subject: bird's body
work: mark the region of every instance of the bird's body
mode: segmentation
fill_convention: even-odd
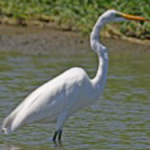
[[[8,134],[14,131],[20,127],[26,124],[34,122],[49,122],[47,123],[55,122],[60,119],[64,118],[61,122],[57,124],[58,128],[63,126],[64,123],[68,117],[77,111],[77,110],[90,105],[99,97],[100,92],[94,93],[94,88],[96,88],[94,84],[93,85],[85,71],[81,68],[76,67],[68,70],[63,73],[50,81],[44,84],[30,94],[5,120],[3,125],[7,128],[6,134]],[[101,86],[97,88],[103,88]]]
[[[102,45],[99,41],[99,32],[104,25],[109,22],[115,22],[128,20],[132,20],[149,21],[144,18],[140,17],[136,17],[120,13],[114,10],[110,10],[106,12],[101,16],[100,16],[93,29],[91,34],[90,41],[92,49],[97,53],[99,61],[99,65],[98,70],[96,76],[92,79],[89,78],[85,71],[81,68],[76,67],[68,70],[63,73],[50,81],[41,86],[30,94],[9,116],[5,119],[3,124],[2,129],[5,134],[9,134],[26,124],[36,122],[56,122],[56,131],[52,140],[55,141],[58,134],[58,140],[61,140],[62,129],[66,120],[74,113],[78,110],[82,108],[90,105],[96,101],[102,93],[106,80],[107,76],[108,64],[108,52],[106,47]]]

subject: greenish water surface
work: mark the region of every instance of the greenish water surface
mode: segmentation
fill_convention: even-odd
[[[7,150],[25,149],[28,150],[48,150],[61,149],[68,150],[72,149],[107,150],[150,150],[150,52],[145,52],[133,53],[137,50],[133,48],[131,51],[121,52],[110,51],[109,57],[110,55],[108,78],[104,93],[96,103],[89,108],[82,109],[67,120],[64,128],[62,145],[58,146],[52,143],[50,140],[52,138],[55,127],[55,124],[32,124],[22,128],[13,134],[8,136],[0,135],[0,149]],[[0,52],[0,124],[2,124],[3,119],[32,91],[45,82],[46,82],[67,69],[74,66],[79,66],[85,68],[85,69],[91,78],[95,76],[97,64],[97,58],[90,50],[80,54],[82,50],[78,50],[73,54],[69,55],[69,50],[67,56],[59,51],[59,53],[44,55],[30,55],[13,52]]]

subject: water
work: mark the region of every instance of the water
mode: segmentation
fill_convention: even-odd
[[[124,51],[110,51],[110,57],[108,77],[107,84],[103,95],[92,107],[81,110],[68,119],[64,128],[63,138],[63,142],[62,146],[58,146],[52,143],[50,140],[52,138],[55,127],[55,124],[37,124],[29,125],[8,136],[0,135],[0,149],[7,150],[25,149],[28,150],[46,150],[61,149],[68,150],[72,149],[107,150],[146,150],[150,149],[150,90],[150,71],[149,67],[150,61],[150,53],[148,52],[136,51],[133,46],[132,50]],[[81,51],[83,50],[79,50],[74,53],[69,54],[68,50],[67,55],[63,54],[59,51],[58,53],[46,55],[30,55],[13,52],[1,52],[0,57],[0,124],[2,124],[3,119],[34,89],[43,83],[51,79],[65,70],[74,66],[79,66],[85,68],[90,77],[94,77],[97,64],[97,58],[90,50],[83,53]],[[123,49],[128,49],[128,45]]]

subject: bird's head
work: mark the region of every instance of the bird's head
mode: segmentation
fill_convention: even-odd
[[[113,22],[122,22],[130,20],[140,21],[142,22],[149,21],[150,23],[150,19],[147,19],[143,17],[126,14],[115,10],[108,10],[102,14],[97,21],[94,27],[93,28],[90,38],[91,46],[94,51],[99,54],[101,50],[106,49],[103,45],[99,43],[99,31],[106,23]]]
[[[102,17],[105,23],[110,22],[122,22],[130,20],[141,21],[142,22],[146,21],[150,21],[150,20],[147,19],[143,17],[126,14],[115,10],[109,10],[107,11],[103,14],[101,15],[104,17]]]

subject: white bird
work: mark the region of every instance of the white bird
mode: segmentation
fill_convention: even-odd
[[[106,82],[108,67],[108,52],[106,47],[102,45],[99,41],[99,33],[101,29],[106,23],[111,22],[120,22],[124,21],[129,20],[150,21],[145,18],[131,15],[124,14],[115,10],[108,10],[100,16],[93,28],[90,39],[91,48],[97,53],[99,61],[99,65],[96,76],[91,80],[86,73],[82,68],[76,67],[70,69],[41,86],[34,91],[4,120],[2,127],[3,134],[9,134],[16,130],[24,125],[35,122],[41,122],[45,121],[52,122],[56,122],[56,129],[54,135],[52,139],[55,143],[58,138],[59,143],[61,141],[62,129],[67,119],[78,110],[88,106],[92,104],[97,100],[98,100],[103,91]]]

